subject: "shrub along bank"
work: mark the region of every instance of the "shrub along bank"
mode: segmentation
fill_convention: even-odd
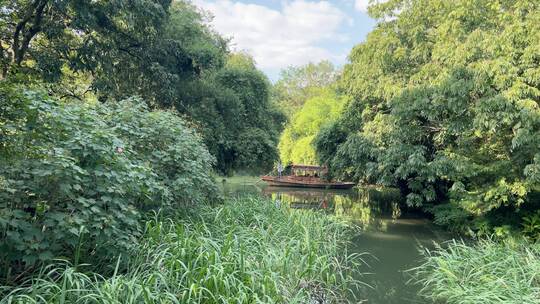
[[[76,263],[90,261],[96,267],[101,263],[108,264],[109,259],[126,252],[141,235],[140,216],[149,209],[161,208],[166,209],[192,205],[217,199],[215,183],[210,175],[213,159],[199,137],[179,116],[167,111],[149,111],[143,102],[132,99],[114,103],[61,102],[38,90],[30,90],[2,83],[0,90],[0,281],[11,282],[19,280],[54,258],[63,258]]]
[[[132,249],[133,255],[128,257],[128,270],[122,273],[117,271],[108,279],[96,274],[84,272],[85,265],[75,267],[65,263],[45,268],[38,277],[15,289],[4,289],[5,297],[1,304],[20,301],[24,303],[284,303],[345,303],[358,283],[351,275],[357,256],[347,254],[343,250],[346,243],[348,230],[346,224],[332,217],[321,216],[317,213],[293,210],[274,205],[271,201],[259,198],[242,198],[229,201],[219,207],[204,206],[196,212],[199,216],[180,216],[180,220],[167,220],[158,215],[146,223],[144,237]]]

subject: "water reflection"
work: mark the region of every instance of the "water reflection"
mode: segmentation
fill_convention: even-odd
[[[272,187],[267,187],[262,190],[263,194],[273,199],[272,200],[287,204],[290,208],[297,209],[310,209],[321,210],[330,213],[334,213],[335,208],[334,199],[339,193],[327,190],[317,189],[292,188]]]
[[[360,291],[360,297],[368,299],[368,303],[425,303],[416,296],[418,287],[407,285],[408,278],[404,271],[418,265],[420,257],[419,246],[425,246],[430,247],[434,241],[444,241],[449,236],[435,227],[420,214],[409,211],[404,205],[398,191],[394,189],[370,188],[351,190],[335,190],[271,187],[265,187],[264,184],[240,185],[223,184],[224,195],[251,193],[261,193],[280,205],[284,204],[296,209],[308,209],[348,218],[359,226],[359,233],[353,238],[351,251],[360,253],[369,252],[371,257],[366,259],[369,265],[360,270],[361,273],[372,273],[368,275],[363,275],[361,279],[372,287]]]
[[[260,189],[263,194],[269,197],[274,201],[286,204],[291,208],[298,209],[308,209],[319,210],[349,219],[357,224],[364,230],[373,230],[386,231],[389,219],[395,222],[402,215],[401,204],[401,198],[398,191],[394,189],[387,189],[369,188],[354,190],[338,190],[295,188],[273,187],[265,187]]]

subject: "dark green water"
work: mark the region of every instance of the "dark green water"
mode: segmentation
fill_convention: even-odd
[[[387,304],[402,303],[429,303],[417,297],[418,287],[408,283],[411,276],[405,271],[419,265],[421,257],[420,247],[433,247],[433,242],[442,242],[448,239],[449,235],[418,214],[406,211],[402,204],[398,191],[391,189],[330,190],[274,187],[268,187],[263,183],[249,184],[224,182],[222,186],[225,195],[256,193],[270,197],[276,203],[285,204],[291,208],[313,209],[345,217],[351,220],[360,228],[358,233],[352,240],[353,244],[349,251],[368,254],[363,257],[368,264],[361,269],[359,275],[362,281],[370,285],[361,291],[360,298],[367,299],[367,303]]]

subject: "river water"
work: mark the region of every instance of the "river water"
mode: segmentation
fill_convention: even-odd
[[[273,187],[269,187],[262,183],[223,182],[222,190],[226,196],[237,194],[255,193],[269,197],[292,208],[311,209],[348,218],[359,227],[358,232],[353,239],[349,252],[369,253],[363,257],[367,264],[360,269],[359,274],[361,280],[369,285],[361,291],[359,298],[366,299],[367,303],[382,304],[415,303],[430,303],[419,298],[417,294],[419,287],[409,283],[410,276],[407,270],[419,265],[421,258],[421,247],[432,248],[435,242],[445,242],[450,236],[421,215],[417,213],[407,211],[397,190],[391,189],[369,188],[350,190],[333,190]]]

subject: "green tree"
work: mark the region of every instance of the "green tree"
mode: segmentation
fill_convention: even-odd
[[[223,68],[217,71],[204,81],[204,90],[199,90],[194,95],[196,100],[203,100],[205,104],[204,108],[195,104],[188,109],[190,116],[201,124],[203,134],[210,151],[217,157],[217,168],[223,173],[228,174],[240,170],[248,170],[255,173],[268,171],[277,159],[277,144],[279,133],[285,118],[281,112],[270,102],[269,95],[270,84],[266,76],[256,69],[253,59],[245,54],[232,54]]]
[[[400,186],[410,205],[418,206],[450,201],[453,210],[461,210],[465,217],[481,217],[497,211],[536,208],[528,195],[539,187],[538,168],[540,141],[540,52],[540,18],[538,2],[525,0],[503,1],[491,0],[429,1],[423,0],[405,1],[395,0],[372,6],[369,12],[382,20],[366,41],[353,49],[340,81],[340,89],[353,98],[339,120],[319,133],[316,142],[320,157],[331,164],[336,174],[357,180]]]
[[[291,118],[303,105],[309,98],[325,93],[320,90],[334,83],[338,75],[338,73],[331,62],[325,60],[318,63],[312,63],[302,66],[292,66],[281,71],[280,78],[273,87],[273,99],[284,112]]]
[[[66,66],[75,71],[85,71],[97,72],[101,70],[102,74],[121,67],[121,63],[132,61],[141,61],[132,50],[140,49],[156,37],[158,30],[166,19],[170,1],[125,1],[121,0],[107,1],[79,1],[67,0],[59,1],[37,0],[19,0],[15,1],[3,1],[0,13],[1,26],[0,35],[1,42],[0,53],[3,77],[17,73],[25,77],[37,76],[47,81],[57,81],[62,75],[62,67]]]
[[[185,108],[198,105],[200,101],[193,98],[191,91],[196,87],[201,85],[202,79],[223,67],[227,59],[227,42],[207,25],[208,19],[190,3],[185,1],[175,1],[168,11],[168,17],[147,46],[136,48],[137,53],[133,53],[139,58],[127,62],[116,71],[108,73],[114,75],[114,79],[107,78],[102,84],[102,92],[116,92],[112,96],[116,98],[124,98],[135,95],[141,96],[154,107],[165,108],[175,107],[182,113],[188,114]]]
[[[128,1],[124,0],[104,1],[9,1],[2,5],[0,22],[4,25],[0,30],[0,51],[2,75],[13,81],[29,84],[36,82],[46,86],[57,97],[87,99],[90,94],[102,102],[119,100],[139,95],[152,109],[167,109],[174,108],[189,119],[201,131],[211,152],[219,160],[216,164],[221,172],[231,172],[240,168],[240,163],[245,164],[247,155],[238,144],[238,138],[248,134],[266,134],[264,138],[260,136],[250,136],[254,140],[262,140],[253,144],[266,147],[273,159],[260,162],[261,168],[267,168],[277,157],[276,149],[267,143],[276,142],[283,116],[268,101],[269,82],[263,74],[257,70],[253,59],[244,54],[229,54],[226,41],[207,25],[208,18],[188,1]],[[238,162],[239,154],[243,155],[244,161]],[[262,132],[253,132],[252,128],[259,128]],[[263,157],[255,153],[254,159]]]
[[[307,100],[302,107],[294,116],[289,123],[280,137],[279,147],[281,161],[285,163],[317,164],[318,162],[312,142],[314,138],[322,127],[333,122],[338,117],[345,99],[338,96],[330,89],[326,89],[323,91],[321,90],[320,94]]]
[[[56,1],[40,0],[32,1],[5,1],[0,12],[0,49],[0,61],[3,78],[12,78],[26,83],[36,81],[46,83],[59,96],[80,97],[82,93],[95,92],[102,101],[108,98],[120,99],[135,95],[143,96],[151,106],[170,107],[182,96],[186,84],[198,78],[206,71],[223,66],[226,54],[226,41],[204,24],[207,20],[193,5],[185,1],[155,0],[78,1],[70,0]],[[64,87],[73,79],[86,79],[83,89],[69,90]]]

